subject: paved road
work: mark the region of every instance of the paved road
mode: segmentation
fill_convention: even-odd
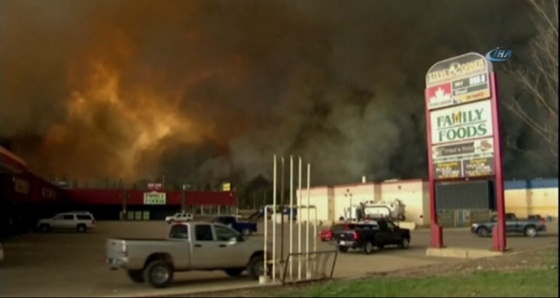
[[[105,264],[105,240],[111,237],[146,237],[163,238],[167,233],[168,225],[160,222],[99,222],[95,232],[85,234],[67,233],[32,234],[11,240],[4,244],[6,259],[4,266],[0,270],[0,279],[2,283],[0,290],[0,296],[129,296],[143,296],[166,295],[183,292],[193,292],[245,287],[256,284],[244,278],[230,278],[221,272],[190,272],[177,274],[175,284],[170,289],[154,290],[145,285],[132,284],[123,271],[110,271]],[[370,272],[389,271],[444,262],[449,260],[425,257],[425,251],[430,241],[429,230],[413,231],[411,248],[407,250],[386,249],[367,256],[355,251],[339,255],[334,276],[339,277],[355,276]],[[481,239],[472,235],[466,230],[446,230],[445,235],[446,245],[451,246],[486,248],[491,248],[491,239]],[[557,232],[553,237],[545,235],[534,239],[528,239],[524,237],[509,237],[509,247],[513,249],[529,249],[534,246],[548,245],[557,242]],[[333,250],[328,244],[318,242],[318,250]],[[297,232],[294,232],[294,247],[297,247]],[[285,240],[285,251],[287,255],[289,241]],[[281,239],[278,227],[278,239]],[[258,234],[251,237],[263,237]],[[304,238],[302,247],[306,247]]]

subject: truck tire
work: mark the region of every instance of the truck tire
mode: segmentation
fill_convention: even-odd
[[[533,226],[527,226],[524,230],[524,235],[527,237],[536,237],[538,233],[536,228]]]
[[[173,275],[174,273],[171,265],[164,261],[159,260],[155,260],[150,263],[145,267],[144,272],[144,280],[148,282],[153,288],[164,288],[168,286],[173,280]]]
[[[344,253],[348,252],[349,248],[345,246],[338,246],[338,251],[342,253]]]
[[[401,240],[401,243],[398,244],[398,247],[402,249],[408,249],[410,245],[410,244],[409,240],[410,241],[407,237],[403,237]]]
[[[363,248],[363,252],[366,254],[370,254],[374,252],[374,244],[372,242],[368,241],[369,242],[365,242]]]
[[[46,224],[42,224],[41,226],[40,224],[40,230],[43,232],[49,232],[51,229],[50,225]]]
[[[226,269],[224,270],[226,274],[232,277],[236,277],[241,275],[245,269],[243,268],[232,268],[230,269]]]
[[[133,282],[138,283],[142,283],[145,281],[143,271],[141,270],[128,270],[127,273],[129,277]]]
[[[85,225],[83,224],[79,224],[76,226],[76,230],[81,233],[84,233],[86,230],[87,229]]]
[[[261,275],[264,275],[264,260],[263,256],[258,255],[260,256],[256,256],[251,259],[248,265],[247,271],[250,278],[250,279],[254,280],[258,280]]]
[[[479,237],[486,237],[490,235],[491,233],[491,231],[487,228],[483,226],[484,227],[481,227],[477,228],[476,233]]]

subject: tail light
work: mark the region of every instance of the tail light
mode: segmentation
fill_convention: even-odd
[[[92,223],[92,225],[95,225],[95,220],[93,218]]]
[[[358,241],[360,239],[360,235],[359,232],[355,231],[353,231],[353,235],[354,241]]]
[[[541,221],[541,225],[545,225],[546,223],[546,222],[545,218],[541,218],[540,223]]]

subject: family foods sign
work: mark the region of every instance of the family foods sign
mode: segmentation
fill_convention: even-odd
[[[477,138],[489,137],[493,135],[491,103],[490,100],[486,100],[444,109],[430,112],[432,145],[454,142],[464,141]]]
[[[144,205],[166,205],[166,193],[156,192],[148,192],[144,193]]]

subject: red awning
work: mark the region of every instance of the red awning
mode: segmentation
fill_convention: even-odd
[[[0,146],[0,171],[17,172],[22,172],[27,170],[27,164],[20,158],[3,147]]]

